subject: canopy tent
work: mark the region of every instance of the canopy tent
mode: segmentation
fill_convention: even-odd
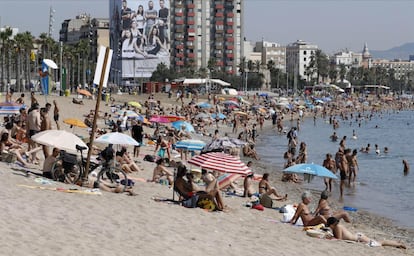
[[[219,79],[184,79],[183,84],[186,85],[197,85],[211,83],[217,84],[223,86],[230,86],[231,84]]]

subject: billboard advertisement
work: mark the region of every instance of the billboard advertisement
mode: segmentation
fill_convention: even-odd
[[[163,63],[168,66],[170,61],[170,29],[170,4],[170,0],[110,0],[110,44],[114,52],[112,69],[121,74],[123,80],[144,77],[151,77],[152,73],[156,68],[158,64]]]

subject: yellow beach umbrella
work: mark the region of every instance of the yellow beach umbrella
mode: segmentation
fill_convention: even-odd
[[[78,127],[83,128],[87,128],[88,126],[81,120],[74,118],[70,118],[63,120],[63,122],[69,125]]]
[[[134,101],[130,101],[129,103],[128,101],[128,105],[133,106],[131,107],[142,108],[142,105],[138,102]]]

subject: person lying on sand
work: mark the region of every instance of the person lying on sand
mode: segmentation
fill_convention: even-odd
[[[350,217],[348,213],[342,210],[341,211],[333,212],[333,211],[330,207],[328,202],[329,192],[325,189],[321,194],[321,198],[319,201],[318,206],[314,213],[314,216],[320,215],[326,218],[326,219],[330,217],[334,217],[338,219],[344,219],[345,222],[350,223]]]
[[[296,224],[296,223],[300,216],[301,218],[304,226],[312,226],[316,225],[321,224],[321,223],[326,224],[326,218],[320,215],[315,217],[311,215],[311,211],[309,210],[308,205],[311,201],[311,194],[309,191],[305,191],[302,195],[302,203],[299,204],[293,217],[290,221],[291,224]]]
[[[88,182],[87,187],[92,188],[98,188],[101,190],[114,193],[126,193],[131,196],[133,196],[137,195],[133,190],[133,188],[132,187],[128,187],[124,189],[124,185],[120,184],[117,184],[113,186],[110,186],[102,182],[98,183],[96,179],[93,174],[92,174],[88,176]]]
[[[338,219],[334,217],[330,217],[327,221],[327,225],[333,232],[335,238],[339,239],[365,243],[372,247],[381,246],[389,246],[398,248],[405,249],[407,248],[405,244],[396,241],[388,240],[384,240],[379,242],[372,239],[366,236],[361,233],[357,233],[355,234],[346,229],[345,227],[340,224]]]
[[[83,105],[84,104],[82,100],[78,100],[74,98],[73,98],[72,102],[75,104],[78,104]]]

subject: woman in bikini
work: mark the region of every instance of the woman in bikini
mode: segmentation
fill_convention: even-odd
[[[345,222],[350,223],[350,217],[348,213],[344,211],[340,211],[334,212],[333,211],[330,207],[327,199],[329,194],[326,190],[321,193],[321,198],[319,201],[318,206],[314,213],[314,217],[319,215],[324,217],[327,219],[330,217],[334,217],[338,219],[344,219]]]
[[[305,191],[302,195],[302,203],[299,204],[293,217],[290,221],[291,224],[296,224],[297,220],[298,221],[299,217],[301,218],[304,226],[312,226],[320,224],[326,224],[326,218],[320,215],[318,216],[312,216],[311,212],[308,207],[308,206],[311,201],[311,194],[309,191]]]
[[[366,236],[361,233],[357,233],[355,234],[350,232],[350,231],[340,224],[338,219],[334,217],[330,217],[327,221],[327,225],[333,232],[334,236],[336,239],[353,241],[358,242],[365,243],[372,247],[379,246],[389,246],[403,249],[407,249],[406,245],[400,242],[390,240],[386,240],[379,242],[372,239]]]
[[[265,194],[269,196],[273,194],[276,197],[275,200],[286,200],[288,195],[282,196],[278,195],[278,194],[275,188],[270,186],[268,179],[269,177],[269,173],[264,173],[262,179],[259,183],[259,194],[261,195]]]

